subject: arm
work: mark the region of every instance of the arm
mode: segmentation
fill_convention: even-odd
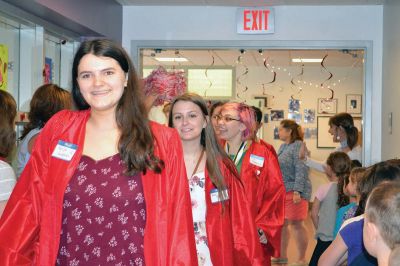
[[[301,142],[296,142],[295,145],[292,155],[293,155],[295,172],[295,178],[294,191],[303,192],[304,192],[305,184],[307,182],[308,174],[308,169],[304,162],[304,161],[299,158],[299,152],[301,148]]]
[[[347,249],[348,249],[343,239],[339,233],[336,238],[334,240],[325,251],[320,258],[318,262],[318,265],[323,266],[335,266],[340,265],[345,261],[346,257]]]
[[[42,209],[42,203],[44,192],[44,180],[47,175],[51,151],[50,148],[54,132],[59,132],[62,124],[59,120],[60,115],[57,115],[48,122],[43,130],[43,134],[38,137],[31,157],[14,189],[12,194],[8,201],[0,221],[0,265],[31,265],[35,259],[39,246],[39,241],[40,225]]]
[[[312,205],[311,216],[312,221],[315,228],[317,228],[319,219],[318,214],[320,206],[320,202],[316,196],[315,198]]]
[[[311,168],[324,173],[325,171],[326,166],[325,162],[319,161],[312,159],[309,157],[307,157],[305,161],[305,165]]]
[[[236,177],[226,169],[225,170],[224,176],[226,180],[230,179],[230,203],[231,223],[233,236],[234,252],[233,260],[235,265],[264,265],[262,251],[260,247],[258,234],[254,220],[252,218],[248,200],[245,194],[244,188]]]
[[[167,187],[167,198],[163,200],[168,200],[167,235],[166,243],[161,243],[167,245],[166,256],[165,260],[167,265],[197,265],[197,259],[191,208],[191,203],[188,180],[186,174],[186,170],[183,157],[183,153],[180,138],[176,130],[172,130],[172,136],[164,143],[167,157],[163,158],[165,165],[165,176],[168,180]],[[156,223],[159,221],[153,221]],[[153,262],[157,264],[158,262]]]
[[[285,193],[286,193],[277,156],[272,146],[265,150],[265,159],[263,171],[261,173],[258,191],[258,197],[261,197],[260,201],[260,205],[256,219],[256,224],[258,228],[262,229],[266,236],[268,241],[268,243],[275,252],[275,256],[279,255],[281,231],[284,221],[284,207]]]
[[[37,134],[33,136],[32,137],[29,141],[28,144],[28,150],[31,155],[32,153],[32,151],[35,143],[38,136],[38,134]]]

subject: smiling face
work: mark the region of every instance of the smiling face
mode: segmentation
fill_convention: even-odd
[[[206,119],[204,115],[199,106],[194,103],[190,101],[179,101],[174,104],[172,111],[172,117],[173,127],[177,129],[181,139],[183,142],[197,140],[200,145],[201,131],[206,127],[207,123]]]
[[[124,91],[124,87],[127,85],[127,81],[125,73],[120,66],[117,61],[109,57],[101,57],[90,54],[85,54],[80,61],[78,68],[78,73],[77,80],[81,94],[87,103],[91,108],[92,111],[114,111]]]
[[[238,138],[242,139],[243,131],[247,129],[246,128],[244,124],[240,121],[239,114],[236,110],[228,109],[224,108],[220,113],[220,115],[218,121],[218,128],[220,133],[219,137],[222,139],[227,140],[228,142]]]

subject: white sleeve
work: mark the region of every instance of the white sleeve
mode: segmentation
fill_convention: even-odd
[[[326,163],[321,161],[318,161],[310,158],[310,157],[306,157],[308,158],[305,160],[306,167],[307,166],[311,168],[324,173],[325,171]]]

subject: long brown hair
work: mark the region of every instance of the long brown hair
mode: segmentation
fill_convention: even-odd
[[[282,127],[283,128],[291,130],[290,139],[290,143],[292,143],[297,140],[303,141],[303,136],[301,126],[297,124],[294,120],[287,119],[280,121],[280,124]]]
[[[354,126],[354,122],[353,118],[350,114],[346,113],[340,113],[333,116],[329,119],[329,126],[335,125],[336,127],[340,127],[344,129],[346,134],[348,148],[352,149],[357,145],[358,139],[358,129]]]
[[[15,146],[16,134],[14,128],[14,122],[17,112],[16,107],[16,103],[14,99],[11,94],[3,90],[0,90],[0,157],[7,157],[14,147]]]
[[[118,149],[127,169],[127,174],[129,175],[141,172],[145,173],[147,168],[151,169],[157,173],[161,172],[164,165],[163,161],[158,158],[154,155],[154,140],[150,128],[146,109],[143,100],[143,95],[139,87],[138,78],[133,65],[127,53],[121,46],[110,40],[102,39],[96,39],[83,42],[76,53],[73,64],[72,73],[72,80],[73,84],[72,91],[73,98],[79,110],[89,109],[89,106],[81,94],[77,80],[78,72],[78,68],[80,61],[85,55],[90,54],[101,57],[108,57],[116,60],[128,78],[127,84],[116,108],[116,122],[121,131],[121,134],[118,145]]]
[[[343,189],[345,181],[345,177],[349,175],[350,174],[351,166],[351,160],[347,154],[343,152],[338,151],[330,154],[327,160],[327,165],[329,165],[337,177],[338,179],[338,183],[337,187],[338,193],[338,199],[337,203],[339,207],[342,207],[348,204],[349,204],[349,197],[344,194]]]
[[[206,168],[213,183],[221,193],[226,187],[225,179],[218,163],[215,163],[221,161],[230,172],[233,173],[236,178],[239,178],[237,171],[235,166],[217,140],[215,134],[214,129],[211,122],[207,121],[206,127],[202,129],[200,143],[205,149],[206,153]],[[180,101],[184,101],[191,102],[197,105],[201,110],[205,119],[209,120],[209,115],[206,104],[202,97],[196,94],[192,93],[186,93],[182,95],[175,98],[171,105],[168,123],[170,127],[173,127],[173,109],[175,104]]]
[[[28,115],[29,121],[27,125],[25,126],[21,137],[20,138],[21,140],[32,130],[36,128],[43,128],[47,121],[56,113],[64,109],[72,109],[72,98],[70,92],[54,84],[46,84],[39,87],[34,93],[30,102],[30,110]]]

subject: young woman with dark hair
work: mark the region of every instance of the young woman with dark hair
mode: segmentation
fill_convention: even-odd
[[[340,113],[333,116],[329,119],[329,132],[333,138],[333,142],[340,143],[340,146],[333,151],[340,151],[344,152],[349,156],[351,160],[357,160],[362,163],[362,147],[358,144],[359,138],[359,132],[357,128],[354,124],[354,119],[350,114],[346,113]],[[311,158],[307,156],[308,152],[305,143],[300,151],[300,158],[305,159],[306,165],[312,168],[321,172],[325,171],[326,166],[325,162],[316,161]]]
[[[258,237],[254,222],[251,216],[243,185],[240,180],[235,166],[218,142],[209,118],[207,107],[201,96],[189,93],[176,97],[172,104],[170,114],[169,125],[177,129],[182,141],[184,156],[192,203],[192,211],[194,223],[194,229],[199,265],[263,265],[261,249],[258,243]]]
[[[79,111],[64,110],[51,118],[46,124],[36,141],[31,158],[22,174],[0,222],[0,265],[70,265],[79,261],[83,264],[104,265],[111,263],[125,265],[197,265],[190,200],[180,140],[176,131],[148,121],[134,68],[128,55],[121,46],[111,41],[102,39],[83,42],[75,55],[72,72],[73,89],[72,94]]]

